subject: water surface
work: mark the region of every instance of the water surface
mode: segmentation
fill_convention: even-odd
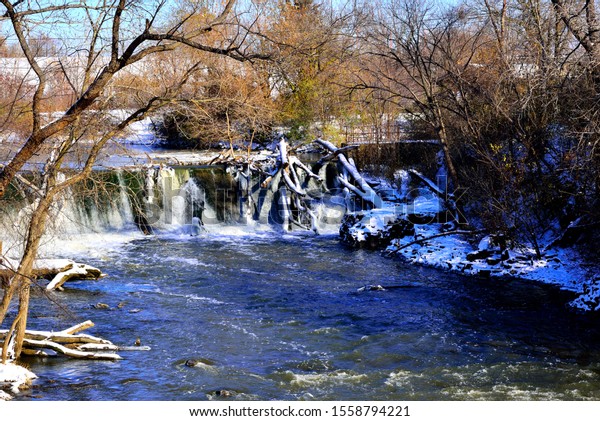
[[[69,282],[64,293],[37,294],[31,313],[31,328],[60,330],[90,318],[97,325],[88,332],[122,345],[132,345],[137,338],[152,351],[122,352],[123,362],[79,361],[61,358],[26,361],[40,378],[22,399],[67,400],[191,400],[220,399],[214,391],[229,390],[235,395],[228,399],[294,400],[595,399],[600,398],[600,330],[596,319],[571,312],[565,306],[571,297],[549,286],[514,281],[476,279],[409,265],[371,251],[346,249],[335,236],[306,236],[269,233],[242,235],[217,228],[204,237],[165,235],[133,240],[120,247],[97,250],[87,261],[111,275],[100,281]],[[365,283],[398,287],[384,291],[356,292]],[[190,358],[201,362],[195,368],[184,365]],[[93,308],[98,303],[109,304],[110,310]]]

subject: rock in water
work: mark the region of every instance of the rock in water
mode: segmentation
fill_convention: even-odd
[[[227,398],[233,396],[233,393],[227,390],[220,390],[216,392],[215,391],[216,396]]]
[[[385,289],[383,286],[379,285],[370,285],[368,284],[358,289],[357,292],[374,291],[385,291]]]
[[[219,398],[225,398],[223,399],[234,397],[237,393],[234,391],[223,389],[219,389],[221,390],[216,390],[209,393],[209,396],[211,396]]]

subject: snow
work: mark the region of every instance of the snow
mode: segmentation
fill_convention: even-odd
[[[468,238],[459,234],[454,234],[442,236],[415,244],[410,243],[442,233],[445,227],[442,223],[414,224],[414,232],[405,224],[400,231],[392,232],[394,226],[410,218],[410,213],[429,213],[433,215],[443,209],[442,203],[434,196],[426,195],[415,198],[412,205],[385,203],[383,208],[347,214],[340,229],[340,235],[343,241],[358,247],[385,248],[386,254],[400,256],[409,263],[429,266],[463,274],[490,277],[519,279],[546,283],[577,294],[577,298],[569,304],[574,308],[586,311],[600,311],[600,275],[593,275],[581,265],[581,259],[577,252],[571,249],[554,248],[547,251],[537,260],[533,248],[511,248],[502,252],[499,246],[495,244],[492,236],[485,236],[477,241],[476,237]]]
[[[504,278],[515,278],[540,282],[557,286],[562,289],[578,293],[579,297],[569,304],[574,307],[583,310],[600,310],[600,282],[590,280],[588,272],[579,265],[580,259],[576,252],[566,249],[557,249],[547,253],[539,259],[535,259],[533,250],[510,250],[508,259],[504,261],[500,259],[479,259],[471,262],[467,258],[467,254],[480,250],[489,250],[491,246],[489,236],[482,239],[476,249],[465,237],[457,235],[450,235],[433,239],[420,244],[416,244],[399,250],[399,248],[418,238],[424,238],[440,233],[440,224],[416,225],[414,238],[407,237],[395,240],[387,249],[387,253],[396,253],[402,256],[407,262],[430,266],[465,274],[497,277]]]
[[[478,247],[478,250],[482,251],[483,250],[489,250],[491,247],[491,238],[490,236],[486,236],[480,240]]]
[[[415,198],[409,206],[414,213],[425,214],[431,214],[435,215],[443,209],[443,205],[439,198],[431,196],[429,197],[420,196]]]
[[[34,270],[38,270],[43,269],[50,271],[60,271],[67,270],[73,267],[75,262],[69,259],[38,259],[33,263]]]
[[[12,363],[8,363],[6,364],[0,364],[0,400],[8,400],[12,399],[12,396],[3,390],[7,390],[13,394],[18,394],[22,388],[28,386],[33,379],[38,378],[35,374],[23,367]]]

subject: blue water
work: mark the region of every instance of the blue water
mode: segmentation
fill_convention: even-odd
[[[346,249],[335,236],[318,237],[269,233],[246,235],[220,233],[216,231],[203,237],[159,236],[133,240],[119,248],[97,253],[86,261],[109,274],[104,280],[68,282],[65,293],[35,293],[29,327],[60,330],[90,318],[97,325],[87,332],[121,345],[132,345],[138,337],[151,351],[120,352],[122,362],[81,361],[59,358],[25,360],[39,377],[23,400],[202,400],[207,399],[318,400],[573,399],[600,399],[600,331],[597,319],[567,310],[568,294],[543,285],[513,281],[470,278],[406,264],[372,251]],[[397,287],[382,291],[356,292],[365,283]],[[184,363],[193,358],[201,363],[191,368]],[[217,396],[219,390],[230,390],[232,397]],[[95,309],[97,303],[107,304],[111,309]]]

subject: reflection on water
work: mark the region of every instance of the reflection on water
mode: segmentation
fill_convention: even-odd
[[[38,294],[32,309],[31,328],[60,329],[90,318],[97,325],[90,333],[130,346],[138,338],[153,350],[146,352],[123,352],[121,362],[74,361],[65,359],[27,360],[40,378],[25,399],[66,400],[179,400],[226,399],[293,400],[297,399],[340,400],[547,399],[600,399],[600,339],[597,321],[568,311],[564,305],[570,297],[550,287],[511,281],[465,278],[428,269],[408,266],[375,252],[345,249],[334,237],[293,236],[268,233],[245,236],[213,232],[205,237],[163,236],[139,239],[103,252],[97,250],[90,262],[111,275],[99,282],[70,282],[67,291],[46,296]],[[365,283],[401,287],[384,291],[356,292]],[[108,304],[111,310],[99,310],[92,307],[99,302]],[[220,396],[221,389],[231,391],[231,397]],[[194,359],[198,364],[185,364]]]

